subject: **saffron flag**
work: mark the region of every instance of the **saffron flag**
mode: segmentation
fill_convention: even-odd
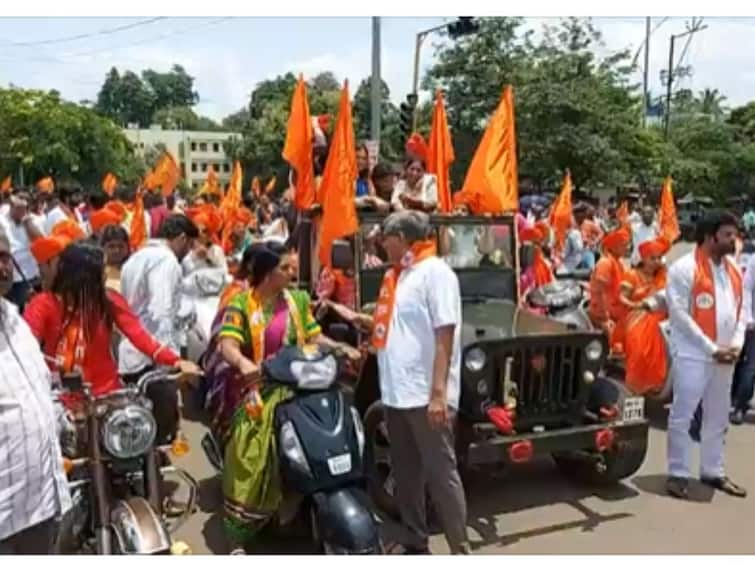
[[[513,90],[510,85],[505,87],[500,103],[489,123],[470,165],[462,190],[464,201],[468,203],[473,213],[478,214],[486,213],[497,214],[518,210],[518,172],[516,148],[516,137],[514,111]]]
[[[265,194],[269,194],[273,192],[276,186],[277,179],[274,175],[269,181],[266,186],[265,189]]]
[[[621,226],[627,226],[630,224],[629,219],[629,212],[628,201],[624,200],[620,206],[616,213],[616,218],[618,222],[619,222]]]
[[[357,170],[355,145],[351,105],[348,88],[348,81],[345,81],[341,94],[337,119],[330,149],[326,163],[320,188],[322,196],[323,215],[321,223],[319,255],[322,266],[331,266],[331,251],[333,241],[355,233],[359,229],[355,203]]]
[[[282,155],[294,170],[296,175],[294,204],[298,210],[308,210],[315,202],[315,182],[312,151],[313,147],[313,129],[308,102],[306,84],[302,76],[300,77],[293,95],[288,123],[287,133]]]
[[[672,180],[670,176],[665,179],[661,193],[659,219],[659,227],[660,235],[665,238],[669,244],[673,244],[680,236],[680,232],[677,214],[673,195],[672,184]]]
[[[251,186],[252,192],[255,196],[255,197],[259,198],[261,194],[261,183],[259,177],[255,176],[252,181],[252,185]]]
[[[130,231],[129,242],[132,252],[141,248],[148,239],[143,196],[144,189],[141,185],[137,190],[132,220],[130,226]]]
[[[10,175],[3,179],[2,183],[0,183],[0,193],[5,194],[7,194],[11,192],[12,186],[12,179]]]
[[[427,165],[427,171],[436,176],[438,195],[438,204],[440,212],[449,213],[452,209],[452,203],[449,172],[449,168],[455,157],[446,114],[442,91],[437,91],[429,142]]]
[[[229,188],[221,202],[220,211],[223,221],[223,225],[221,243],[224,250],[228,251],[230,248],[230,241],[235,219],[241,206],[242,200],[242,173],[241,166],[239,161],[234,161],[233,170]]]
[[[209,195],[217,195],[222,196],[222,191],[219,184],[217,174],[214,167],[210,166],[208,170],[207,175],[199,194],[200,195],[208,194]]]
[[[55,188],[54,182],[52,177],[48,176],[39,180],[36,184],[36,188],[41,192],[49,194],[53,192]]]
[[[173,193],[178,182],[181,176],[180,171],[173,156],[169,152],[165,152],[160,158],[154,168],[145,177],[143,185],[147,189],[152,190],[161,189],[163,196],[169,196]]]
[[[567,170],[564,177],[559,195],[553,204],[549,218],[549,223],[554,232],[556,248],[558,250],[562,250],[564,246],[567,234],[572,224],[572,197],[573,187],[569,170]]]
[[[102,186],[103,190],[108,196],[113,197],[114,192],[117,186],[117,178],[112,173],[108,172],[104,177],[102,181]]]

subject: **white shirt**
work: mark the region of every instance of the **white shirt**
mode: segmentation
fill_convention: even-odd
[[[53,208],[47,213],[44,228],[45,235],[50,235],[54,226],[60,222],[68,219],[69,217],[59,204]],[[76,220],[83,229],[85,225],[82,217],[80,213],[77,209],[72,210]]]
[[[0,226],[7,236],[10,242],[11,253],[16,261],[24,276],[29,280],[39,277],[39,272],[38,265],[30,251],[31,241],[24,223],[16,224],[7,212],[6,214],[0,214]],[[23,282],[22,274],[16,269],[14,272],[14,282]],[[33,220],[38,230],[42,233],[43,228]]]
[[[410,189],[405,179],[399,180],[395,186],[391,198],[391,205],[397,210],[403,210],[404,208],[399,197],[405,194],[411,198],[420,200],[425,203],[437,206],[438,202],[437,185],[436,176],[429,174],[424,174],[419,184],[419,189]]]
[[[561,272],[570,273],[574,272],[582,261],[584,256],[584,244],[581,232],[578,228],[570,228],[566,236],[564,250],[564,254],[562,264],[559,270]]]
[[[176,317],[180,304],[180,285],[182,278],[182,269],[175,254],[167,245],[164,240],[149,240],[145,246],[130,257],[123,266],[121,273],[121,293],[146,330],[163,345],[177,352],[180,347],[180,337],[176,323]],[[124,336],[119,345],[119,373],[126,374],[138,372],[154,363],[152,359],[142,354]]]
[[[654,221],[649,227],[643,221],[632,225],[633,239],[633,251],[631,259],[632,264],[635,265],[640,262],[639,247],[644,242],[656,239],[658,236],[658,227]]]
[[[398,279],[394,307],[385,348],[378,351],[378,361],[382,402],[389,407],[403,409],[427,406],[430,400],[435,352],[435,329],[455,324],[452,353],[447,384],[447,403],[454,409],[458,408],[460,391],[462,310],[458,278],[451,268],[440,258],[432,257],[402,271]]]
[[[0,307],[5,311],[5,321],[0,323],[0,541],[25,529],[66,512],[72,506],[67,482],[62,465],[62,458],[56,433],[57,429],[50,384],[51,378],[37,341],[15,307],[1,298]]]
[[[200,258],[193,250],[182,260],[181,265],[184,277],[199,269],[214,268],[221,269],[224,273],[228,273],[228,269],[226,257],[221,247],[213,244],[208,250],[207,258]]]
[[[670,343],[673,351],[672,356],[699,361],[710,361],[714,352],[721,348],[735,347],[739,348],[743,347],[747,318],[751,308],[751,295],[744,291],[741,317],[737,318],[737,304],[733,287],[724,264],[718,265],[711,263],[715,289],[716,329],[717,344],[710,340],[691,316],[692,308],[692,289],[696,267],[695,256],[693,251],[676,261],[669,270],[666,297],[669,308]],[[723,261],[732,261],[728,257]]]
[[[743,284],[743,293],[749,297],[751,302],[751,307],[746,313],[748,317],[746,323],[751,323],[755,322],[755,297],[755,254],[750,256],[745,272]]]

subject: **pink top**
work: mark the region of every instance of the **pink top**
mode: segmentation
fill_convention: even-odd
[[[284,344],[285,336],[288,326],[288,316],[289,314],[287,302],[281,298],[276,304],[272,319],[265,328],[265,358],[270,357],[277,353]]]

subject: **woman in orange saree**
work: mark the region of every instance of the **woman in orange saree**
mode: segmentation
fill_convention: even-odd
[[[663,263],[663,257],[668,251],[670,247],[666,240],[660,238],[639,245],[640,262],[637,266],[624,274],[620,289],[620,301],[629,309],[623,321],[621,336],[625,358],[625,383],[634,394],[646,394],[662,389],[666,379],[668,363],[666,348],[660,325],[668,316],[667,310],[651,310],[650,300],[655,294],[664,290],[666,286],[666,269]]]

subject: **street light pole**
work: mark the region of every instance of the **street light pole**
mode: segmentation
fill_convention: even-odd
[[[649,65],[649,49],[651,29],[651,17],[647,16],[646,19],[646,32],[644,54],[643,83],[643,99],[642,122],[643,128],[646,127],[648,100]]]
[[[420,57],[421,49],[424,39],[430,34],[436,31],[447,28],[448,24],[444,24],[418,32],[416,38],[414,60],[414,67],[412,89],[412,95],[418,96],[420,67]],[[413,120],[413,129],[416,130],[418,116],[415,108]]]
[[[381,58],[380,17],[372,17],[372,65],[371,88],[371,137],[374,142],[379,143],[381,126],[381,97],[382,93],[381,68]]]

